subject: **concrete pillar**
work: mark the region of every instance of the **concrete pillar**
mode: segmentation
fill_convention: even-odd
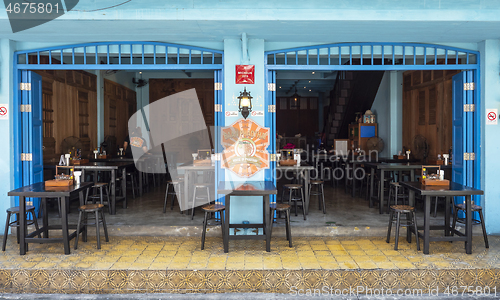
[[[267,111],[264,106],[265,91],[264,46],[264,40],[248,39],[248,52],[247,61],[243,61],[242,39],[226,39],[224,42],[224,80],[223,84],[224,94],[224,105],[225,111],[238,111],[238,97],[241,91],[246,87],[247,91],[251,92],[253,111]],[[240,197],[231,201],[231,222],[236,223],[241,223],[244,219],[253,222],[262,222],[262,202],[254,199],[247,199],[251,197]],[[240,64],[244,64],[255,65],[255,84],[235,84],[235,67]],[[259,172],[251,178],[241,178],[226,170],[225,175],[226,180],[241,181],[255,181],[264,180],[264,171]],[[225,117],[225,126],[229,126],[243,117],[239,113],[238,116]],[[264,117],[253,117],[250,115],[247,119],[252,119],[261,126],[265,125],[265,121]]]
[[[482,199],[483,212],[485,216],[486,229],[489,234],[496,234],[500,233],[500,221],[498,217],[500,214],[500,204],[497,199],[500,197],[500,186],[498,183],[498,171],[500,168],[500,162],[498,159],[498,155],[500,147],[500,124],[494,125],[485,125],[485,109],[500,109],[500,40],[487,40],[479,43],[481,69],[480,73],[481,82],[480,113],[483,113],[481,125],[484,129],[481,137],[482,143],[482,164],[481,168],[482,188],[485,192],[484,197]]]
[[[9,199],[7,193],[14,188],[14,162],[12,158],[14,157],[13,144],[14,139],[13,130],[13,113],[12,115],[14,89],[13,88],[13,54],[15,50],[15,42],[8,39],[0,39],[0,104],[8,104],[8,119],[0,120],[0,140],[3,141],[3,145],[0,149],[0,182],[3,182],[0,186],[0,232],[3,234],[6,216],[5,211],[13,203],[13,199]]]

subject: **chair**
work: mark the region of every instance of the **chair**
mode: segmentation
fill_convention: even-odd
[[[309,191],[309,195],[312,196],[318,196],[318,202],[320,211],[322,209],[324,214],[326,214],[326,206],[324,196],[324,191],[323,184],[324,186],[324,181],[318,180],[311,180],[310,182]],[[313,191],[313,187],[314,185],[315,189]]]
[[[171,180],[167,181],[167,185],[165,195],[164,205],[163,209],[163,213],[166,213],[166,209],[168,198],[170,194],[172,199],[171,202],[171,210],[173,210],[174,204],[174,199],[177,195],[179,197],[178,202],[182,201],[181,200],[182,194],[181,196],[182,190],[182,183],[183,183],[182,179],[178,179],[180,180]],[[178,194],[176,194],[175,189],[177,187]],[[172,187],[172,191],[170,193],[170,187]]]
[[[14,207],[6,209],[7,216],[4,234],[3,238],[2,251],[6,251],[6,246],[8,234],[9,227],[17,227],[18,229],[16,230],[17,234],[17,243],[19,244],[20,240],[19,221],[19,206]],[[34,220],[26,221],[27,225],[34,225],[37,232],[39,228],[35,212],[35,207],[30,205],[26,205],[26,214],[32,214]],[[10,222],[11,215],[16,215],[15,221]],[[41,238],[40,232],[37,237]]]
[[[210,203],[210,184],[206,183],[197,183],[199,184],[194,184],[193,200],[192,205],[192,215],[191,219],[193,220],[195,212],[195,208],[197,200],[205,200],[207,204],[209,201]],[[202,190],[206,190],[206,197],[201,195],[198,195],[197,197],[197,191],[201,189]]]
[[[414,226],[417,248],[418,252],[420,249],[419,241],[416,218],[415,208],[410,206],[404,205],[394,205],[390,207],[390,214],[387,238],[386,242],[389,243],[390,239],[392,223],[396,222],[395,246],[393,250],[398,250],[399,228],[402,227]],[[407,224],[401,224],[400,219],[402,213],[406,214],[406,218]],[[411,241],[411,233],[407,233],[410,235],[406,237],[410,243]],[[396,213],[396,220],[394,220],[394,216]]]
[[[89,190],[91,189],[87,189],[86,193],[85,202],[86,203],[88,202],[89,198],[92,199],[92,203],[95,203],[95,200],[98,199],[100,200],[100,204],[103,204],[104,207],[103,194],[103,189],[105,190],[106,194],[108,207],[108,211],[110,210],[110,206],[109,201],[110,200],[109,193],[109,187],[107,183],[100,183],[93,184],[92,188],[98,189],[99,191],[99,196],[95,195],[93,195],[89,196]]]
[[[80,230],[81,226],[96,225],[97,249],[101,249],[100,242],[100,234],[99,223],[102,223],[105,235],[106,242],[109,242],[108,234],[104,214],[103,210],[104,204],[86,204],[79,207],[79,213],[77,229],[77,234],[74,247],[75,251],[77,249]],[[87,217],[89,213],[95,214],[95,223],[89,223]],[[85,242],[85,235],[84,240]]]
[[[489,248],[489,244],[486,231],[485,226],[484,220],[482,212],[482,207],[478,205],[472,204],[471,206],[472,212],[478,212],[479,214],[480,220],[473,220],[473,224],[481,224],[482,228],[483,236],[485,244],[485,248]],[[454,205],[455,211],[453,219],[452,228],[455,228],[456,224],[458,220],[458,211],[466,211],[465,203],[457,204]],[[451,235],[454,235],[453,231]]]
[[[283,186],[282,199],[284,199],[284,193],[288,188],[289,194],[288,204],[291,204],[291,200],[295,202],[295,216],[297,216],[297,206],[298,206],[297,202],[300,201],[302,202],[302,207],[304,220],[306,220],[305,207],[305,200],[302,185],[298,184],[286,184]],[[297,193],[300,191],[300,194]]]
[[[201,243],[201,250],[204,250],[206,232],[208,217],[209,214],[219,212],[221,213],[221,226],[223,238],[224,242],[226,237],[223,235],[225,234],[224,227],[225,226],[224,221],[223,213],[225,209],[225,206],[221,204],[215,204],[209,204],[202,207],[202,209],[204,212],[204,216],[203,227]]]
[[[275,211],[281,212],[284,211],[285,213],[286,235],[286,237],[289,242],[289,247],[293,247],[292,242],[291,230],[290,221],[290,212],[291,206],[287,204],[279,203],[271,203],[270,205],[271,215],[270,213],[271,219],[271,236],[272,234],[273,223]]]

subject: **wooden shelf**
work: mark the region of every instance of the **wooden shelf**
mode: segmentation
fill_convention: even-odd
[[[367,146],[366,148],[366,143],[369,138],[378,136],[378,132],[377,123],[358,123],[349,125],[349,143],[350,149],[354,149],[359,148],[364,151],[368,151]]]

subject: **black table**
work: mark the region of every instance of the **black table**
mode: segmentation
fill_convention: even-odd
[[[110,214],[112,215],[116,214],[116,200],[123,200],[123,208],[127,208],[126,195],[126,173],[125,168],[135,165],[133,162],[91,162],[87,164],[79,165],[74,166],[75,170],[82,170],[82,178],[85,179],[85,172],[92,171],[96,173],[99,171],[106,171],[111,173],[110,192],[111,193],[109,206],[110,208]],[[122,180],[121,185],[123,196],[116,198],[116,173],[121,170],[122,172]],[[94,175],[94,182],[97,183],[97,177],[98,176]]]
[[[76,193],[79,193],[80,206],[84,204],[83,191],[91,187],[94,184],[90,182],[83,182],[77,185],[66,187],[45,187],[45,182],[41,182],[26,186],[8,192],[8,196],[19,196],[20,224],[18,229],[20,233],[20,255],[25,255],[28,250],[28,243],[58,243],[62,242],[64,246],[64,251],[66,255],[70,254],[70,250],[69,241],[77,235],[76,231],[70,235],[68,231],[69,228],[67,216],[67,199]],[[27,234],[26,215],[26,197],[33,198],[41,198],[42,209],[43,213],[43,225],[35,232]],[[46,198],[61,198],[61,225],[55,225],[49,226],[48,221],[48,212],[46,202]],[[49,238],[48,230],[62,229],[62,238]],[[43,232],[43,238],[35,238],[33,237]],[[86,225],[80,231],[86,231]]]
[[[308,214],[310,197],[309,191],[310,181],[310,171],[315,169],[306,163],[301,163],[300,166],[294,165],[296,166],[284,166],[278,165],[276,168],[277,172],[279,169],[280,175],[275,179],[279,180],[284,173],[286,179],[289,179],[286,174],[290,171],[295,172],[297,181],[299,182],[303,179],[304,190],[305,204],[306,207],[304,208],[306,216]]]
[[[270,253],[271,233],[270,205],[269,196],[271,194],[278,194],[275,185],[270,181],[258,181],[240,182],[224,181],[219,183],[218,190],[218,194],[222,194],[225,195],[225,227],[223,231],[224,241],[224,252],[228,254],[229,246],[229,239],[266,239],[266,251]],[[230,204],[231,196],[263,196],[263,224],[230,224]],[[264,235],[251,235],[229,235],[229,228],[263,228],[264,232]]]
[[[420,194],[424,199],[424,219],[423,234],[417,233],[424,239],[424,245],[423,254],[429,254],[429,241],[465,241],[466,254],[472,254],[472,221],[471,198],[472,195],[483,195],[483,191],[452,182],[450,184],[449,188],[436,186],[425,186],[418,182],[401,182],[401,185],[409,189],[410,193],[409,197],[410,205],[414,207],[415,199],[415,192]],[[449,206],[454,196],[465,196],[466,200],[466,218],[465,235],[450,226],[450,208]],[[445,219],[444,226],[430,226],[430,214],[431,198],[433,197],[447,197],[445,213]],[[430,237],[430,230],[444,230],[445,236],[434,237]],[[412,230],[409,226],[407,230]],[[454,233],[455,235],[450,235],[450,233]]]
[[[380,185],[378,198],[379,204],[379,213],[382,214],[385,200],[384,189],[384,180],[386,171],[397,171],[401,173],[403,171],[411,171],[410,180],[415,181],[415,170],[419,170],[422,168],[422,164],[404,163],[378,163],[370,162],[368,163],[364,163],[364,165],[371,168],[370,189],[370,194],[369,199],[370,203],[370,207],[373,207],[373,193],[374,185],[375,169],[379,169],[381,173],[380,180]]]

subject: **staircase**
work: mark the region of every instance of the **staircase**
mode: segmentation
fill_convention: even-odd
[[[333,145],[334,139],[346,139],[348,136],[348,125],[355,121],[355,112],[364,112],[371,108],[379,87],[384,71],[340,71],[337,75],[337,79],[334,88],[330,94],[330,105],[328,118],[325,119],[324,134],[324,138],[323,142],[327,145]]]

